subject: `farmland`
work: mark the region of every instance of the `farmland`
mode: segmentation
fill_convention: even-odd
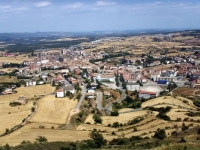
[[[29,99],[34,99],[36,97],[52,93],[53,91],[54,93],[55,88],[48,84],[45,85],[32,86],[26,87],[21,87],[16,89],[17,94],[4,95],[0,95],[0,102],[9,102],[15,100],[21,95],[27,96],[25,97]]]
[[[0,123],[1,121],[0,128],[0,134],[4,133],[7,130],[5,129],[10,129],[15,126],[21,123],[23,119],[27,117],[31,112],[31,107],[33,107],[33,104],[34,103],[30,102],[25,105],[18,106],[14,107],[9,106],[9,103],[0,103]]]
[[[36,113],[30,121],[33,122],[40,123],[44,123],[61,124],[65,124],[69,115],[70,110],[74,108],[77,104],[77,101],[75,100],[71,100],[68,98],[55,98],[55,96],[53,95],[48,95],[41,99],[38,103],[38,109]]]

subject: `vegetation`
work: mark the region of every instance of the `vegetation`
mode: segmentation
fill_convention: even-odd
[[[154,111],[158,111],[159,113],[157,116],[157,117],[168,121],[171,119],[165,114],[170,111],[171,107],[169,106],[168,105],[165,109],[164,107],[159,108],[151,107],[147,107],[147,109]]]
[[[158,128],[154,135],[154,139],[155,138],[162,140],[166,138],[166,133],[164,129],[160,129]]]
[[[114,110],[118,110],[124,108],[140,108],[141,106],[141,100],[137,98],[135,99],[131,98],[133,97],[127,96],[125,100],[122,101],[122,103],[113,103],[113,106]]]
[[[94,114],[93,118],[96,123],[98,123],[102,124],[102,120],[103,121],[99,115]]]

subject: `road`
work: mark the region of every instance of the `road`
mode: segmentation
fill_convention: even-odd
[[[76,109],[80,109],[80,107],[86,95],[86,87],[84,86],[80,88],[82,88],[82,95],[76,107]]]
[[[119,78],[120,77],[118,77],[120,88],[119,88],[122,93],[121,92],[121,96],[119,100],[118,101],[114,101],[119,103],[122,102],[126,97],[126,93],[124,92],[126,92],[124,88],[123,90],[122,83]],[[107,104],[105,108],[107,111],[111,112],[112,110],[112,106],[113,102],[112,102],[108,104]]]
[[[97,92],[97,99],[96,97],[97,109],[99,110],[103,109],[102,106],[102,101],[103,93],[101,92]]]

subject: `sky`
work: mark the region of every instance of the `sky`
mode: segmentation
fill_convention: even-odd
[[[0,32],[48,32],[52,31],[59,32],[80,32],[95,31],[126,30],[151,29],[200,29],[200,0],[170,0],[172,1],[164,0],[0,0]]]

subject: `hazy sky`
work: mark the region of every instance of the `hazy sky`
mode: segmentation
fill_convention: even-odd
[[[145,0],[93,0],[44,0],[46,1],[38,0],[0,0],[0,32],[25,32],[48,31],[89,31],[112,30],[123,30],[146,29],[171,29],[200,28],[200,1],[198,0]]]

